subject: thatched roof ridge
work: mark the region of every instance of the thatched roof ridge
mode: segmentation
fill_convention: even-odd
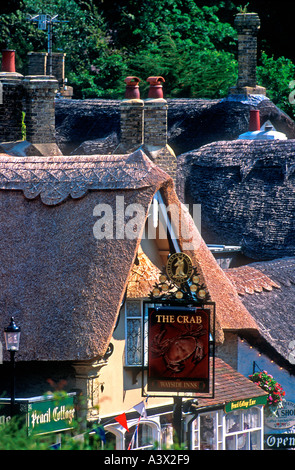
[[[225,270],[228,277],[235,287],[239,295],[252,294],[256,292],[262,292],[263,290],[270,291],[275,288],[280,288],[280,285],[275,282],[261,271],[251,266],[246,265],[241,268],[233,268]]]
[[[293,215],[295,211],[294,183],[295,173],[294,157],[295,153],[295,140],[275,141],[259,141],[237,140],[235,141],[222,141],[209,144],[197,150],[184,154],[178,158],[178,171],[177,192],[181,200],[189,204],[201,204],[202,210],[202,235],[207,243],[231,245],[241,245],[243,254],[254,260],[264,260],[295,255]]]
[[[160,270],[153,264],[145,254],[140,246],[137,253],[137,262],[133,265],[129,274],[128,282],[127,287],[127,298],[136,298],[140,299],[144,298],[148,298],[151,291],[154,285],[158,280],[160,274]]]
[[[70,196],[75,199],[84,196],[89,190],[113,190],[136,189],[147,187],[155,184],[155,176],[157,172],[163,180],[168,177],[160,168],[153,164],[140,149],[129,155],[70,156],[66,157],[62,156],[48,157],[29,157],[25,158],[19,157],[12,157],[5,154],[0,154],[0,190],[21,190],[27,199],[34,199],[39,196],[44,204],[51,205],[59,204]]]
[[[238,291],[244,290],[241,299],[248,311],[255,320],[259,328],[259,332],[266,342],[280,355],[288,362],[292,351],[291,344],[295,336],[295,308],[294,304],[295,292],[295,258],[289,257],[270,261],[253,263],[250,265],[232,269],[225,270],[226,274],[233,284],[237,287]],[[251,291],[247,289],[249,284],[253,286],[253,273],[255,273],[255,285],[259,276],[262,281],[261,290],[253,288]]]

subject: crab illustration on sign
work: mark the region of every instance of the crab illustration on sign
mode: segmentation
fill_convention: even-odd
[[[186,325],[183,332],[182,330],[176,337],[164,339],[167,332],[166,329],[155,336],[151,349],[153,354],[157,357],[162,356],[166,365],[168,370],[175,372],[181,372],[185,366],[185,361],[191,357],[194,364],[197,364],[204,356],[204,343],[196,339],[204,333],[202,324],[197,329],[193,329],[191,325]]]

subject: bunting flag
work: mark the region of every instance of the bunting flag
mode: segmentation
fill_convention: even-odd
[[[142,417],[147,418],[147,415],[144,401],[143,401],[139,403],[133,407]]]
[[[139,403],[133,407],[140,415],[134,434],[128,448],[133,448],[135,438],[138,431],[139,424],[141,417],[147,418],[147,414],[146,410],[145,401],[147,404],[148,398],[147,396],[146,400]],[[106,441],[106,436],[104,426],[105,425],[112,421],[112,419],[109,419],[111,420],[105,422],[104,425],[101,424],[97,427],[92,430],[93,431],[100,436],[100,438],[104,444]],[[117,422],[129,432],[127,421],[126,413],[125,412],[121,414],[114,418]]]
[[[104,428],[101,426],[98,427],[94,429],[95,433],[99,435],[100,438],[103,443],[106,443],[106,436]]]
[[[122,414],[116,417],[115,418],[116,421],[121,425],[129,432],[128,426],[127,423],[126,415],[127,414],[123,413]]]

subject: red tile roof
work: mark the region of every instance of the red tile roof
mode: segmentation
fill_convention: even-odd
[[[221,405],[239,400],[244,400],[260,396],[265,396],[268,394],[260,388],[256,383],[254,383],[220,359],[221,358],[215,358],[215,383],[214,398],[202,398],[198,399],[198,407],[207,407]]]

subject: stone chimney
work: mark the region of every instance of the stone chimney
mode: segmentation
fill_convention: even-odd
[[[26,115],[25,119],[26,125],[26,140],[33,144],[55,144],[55,103],[54,103],[56,92],[58,88],[58,82],[54,77],[42,75],[33,75],[29,76],[25,76],[23,82],[25,93],[25,109]]]
[[[47,60],[48,54],[49,53],[43,52],[29,52],[28,55],[28,67],[27,72],[29,76],[32,75],[46,75]]]
[[[162,83],[165,82],[164,77],[150,77],[146,80],[150,85],[147,99],[143,100],[140,98],[139,85],[140,79],[136,77],[127,77],[125,80],[126,85],[125,98],[120,105],[120,126],[121,130],[120,143],[115,152],[117,154],[131,153],[141,147],[151,160],[176,180],[176,172],[177,162],[176,157],[173,151],[167,143],[167,124],[168,106],[167,102],[163,97],[163,90]]]
[[[266,95],[266,89],[257,85],[257,78],[256,74],[257,64],[257,37],[260,26],[260,21],[259,16],[255,13],[240,13],[236,15],[234,23],[238,33],[238,79],[236,87],[232,88],[230,91],[231,94],[241,94],[245,95],[254,94]]]
[[[22,119],[23,121],[22,106],[23,93],[22,82],[23,76],[15,71],[15,51],[5,50],[2,53],[2,69],[0,73],[0,142],[9,142],[22,140]]]
[[[168,130],[168,105],[163,96],[163,89],[162,85],[165,81],[163,77],[149,77],[147,81],[150,85],[148,96],[144,103],[144,150],[154,163],[156,164],[165,171],[176,181],[176,172],[177,162],[175,154],[168,144],[168,138],[167,134]]]
[[[28,75],[50,75],[51,64],[52,66],[52,75],[58,80],[59,91],[63,97],[68,98],[72,98],[73,92],[73,87],[68,86],[66,82],[65,73],[65,61],[66,53],[52,53],[50,58],[49,53],[43,52],[29,52],[28,55]]]
[[[131,153],[143,145],[143,130],[144,102],[140,98],[139,83],[141,79],[131,76],[125,79],[126,86],[125,95],[125,99],[120,104],[120,128],[121,132],[120,139],[120,143],[116,150],[115,154],[122,154]]]

